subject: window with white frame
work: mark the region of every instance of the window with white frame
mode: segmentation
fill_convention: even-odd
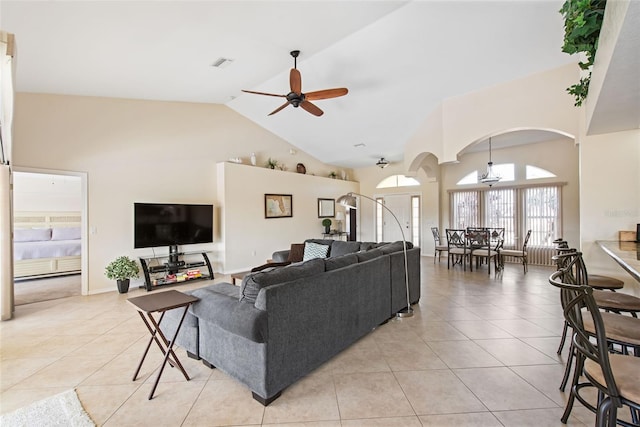
[[[412,231],[411,236],[411,241],[414,246],[420,246],[420,196],[415,196],[411,196],[411,227]]]
[[[515,237],[526,235],[527,231],[531,228],[532,232],[528,246],[553,247],[553,240],[562,235],[562,221],[561,184],[492,188],[487,189],[450,191],[450,228],[463,228],[480,226],[505,228],[504,248],[514,248],[520,246],[523,242]]]
[[[376,198],[376,242],[383,242],[383,208],[384,198]]]
[[[480,191],[476,190],[471,190],[469,191],[456,191],[450,193],[450,203],[451,207],[450,211],[452,215],[450,223],[450,228],[459,229],[464,229],[468,227],[475,227],[479,225],[480,219]]]
[[[419,186],[420,184],[415,178],[404,176],[406,175],[393,175],[384,179],[378,184],[376,188],[389,188],[409,186]]]
[[[553,241],[561,235],[560,224],[561,226],[561,202],[560,204],[561,188],[558,186],[539,186],[524,189],[524,205],[526,230],[531,229],[532,233],[530,237],[529,244],[533,246],[540,246],[549,247],[553,246]]]

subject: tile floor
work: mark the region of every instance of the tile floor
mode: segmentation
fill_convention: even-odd
[[[307,426],[320,427],[397,426],[559,426],[566,395],[558,390],[565,359],[555,354],[563,321],[557,291],[547,283],[552,269],[532,266],[525,277],[518,265],[508,265],[502,276],[487,275],[485,270],[464,273],[459,268],[448,270],[445,262],[434,265],[432,257],[422,259],[422,300],[414,307],[415,317],[389,321],[282,393],[281,397],[265,408],[253,400],[247,388],[219,371],[208,369],[179,350],[179,356],[192,379],[188,383],[176,369],[166,369],[153,401],[146,400],[161,356],[154,346],[137,381],[130,380],[147,340],[148,332],[126,298],[145,293],[137,288],[122,296],[115,292],[85,297],[71,297],[17,307],[15,320],[0,323],[0,410],[2,414],[74,387],[87,411],[98,425],[113,426],[151,425],[158,426]],[[593,425],[594,417],[585,408],[575,407],[569,425]],[[183,286],[182,290],[205,285],[204,281]]]

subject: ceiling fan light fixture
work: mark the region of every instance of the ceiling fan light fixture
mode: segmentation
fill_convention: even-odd
[[[268,115],[270,116],[280,111],[289,105],[291,105],[296,108],[299,107],[313,115],[319,117],[325,113],[311,101],[321,100],[339,97],[348,94],[348,88],[339,88],[327,89],[304,93],[302,91],[302,82],[301,75],[297,67],[297,58],[300,53],[299,49],[289,52],[294,60],[294,67],[290,71],[289,81],[290,91],[288,94],[277,94],[247,90],[242,89],[242,92],[268,96],[286,98],[286,102]]]
[[[389,163],[386,159],[382,157],[376,162],[376,166],[381,167],[379,168],[384,168],[388,166],[389,164]]]
[[[490,187],[501,180],[501,177],[493,171],[493,164],[491,154],[492,153],[491,146],[491,136],[489,142],[489,161],[487,164],[487,172],[479,177],[479,180],[481,183],[489,185]]]

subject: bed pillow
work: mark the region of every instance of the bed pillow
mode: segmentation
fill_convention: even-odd
[[[52,230],[49,228],[42,229],[18,229],[14,230],[14,242],[26,242],[43,241],[47,241],[51,240]]]
[[[81,239],[81,234],[80,227],[60,227],[54,228],[52,230],[51,240],[57,241],[64,240],[76,240]]]

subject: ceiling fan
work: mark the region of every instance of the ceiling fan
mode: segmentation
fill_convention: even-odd
[[[285,95],[266,93],[246,90],[242,90],[243,92],[255,94],[286,98],[287,102],[276,109],[268,115],[272,115],[280,111],[291,104],[295,107],[301,107],[308,112],[316,116],[323,116],[323,111],[310,101],[333,98],[346,95],[348,92],[348,88],[338,88],[321,90],[307,93],[302,93],[302,88],[301,75],[297,68],[297,58],[300,53],[299,49],[289,52],[294,59],[294,67],[290,72],[290,92]]]

